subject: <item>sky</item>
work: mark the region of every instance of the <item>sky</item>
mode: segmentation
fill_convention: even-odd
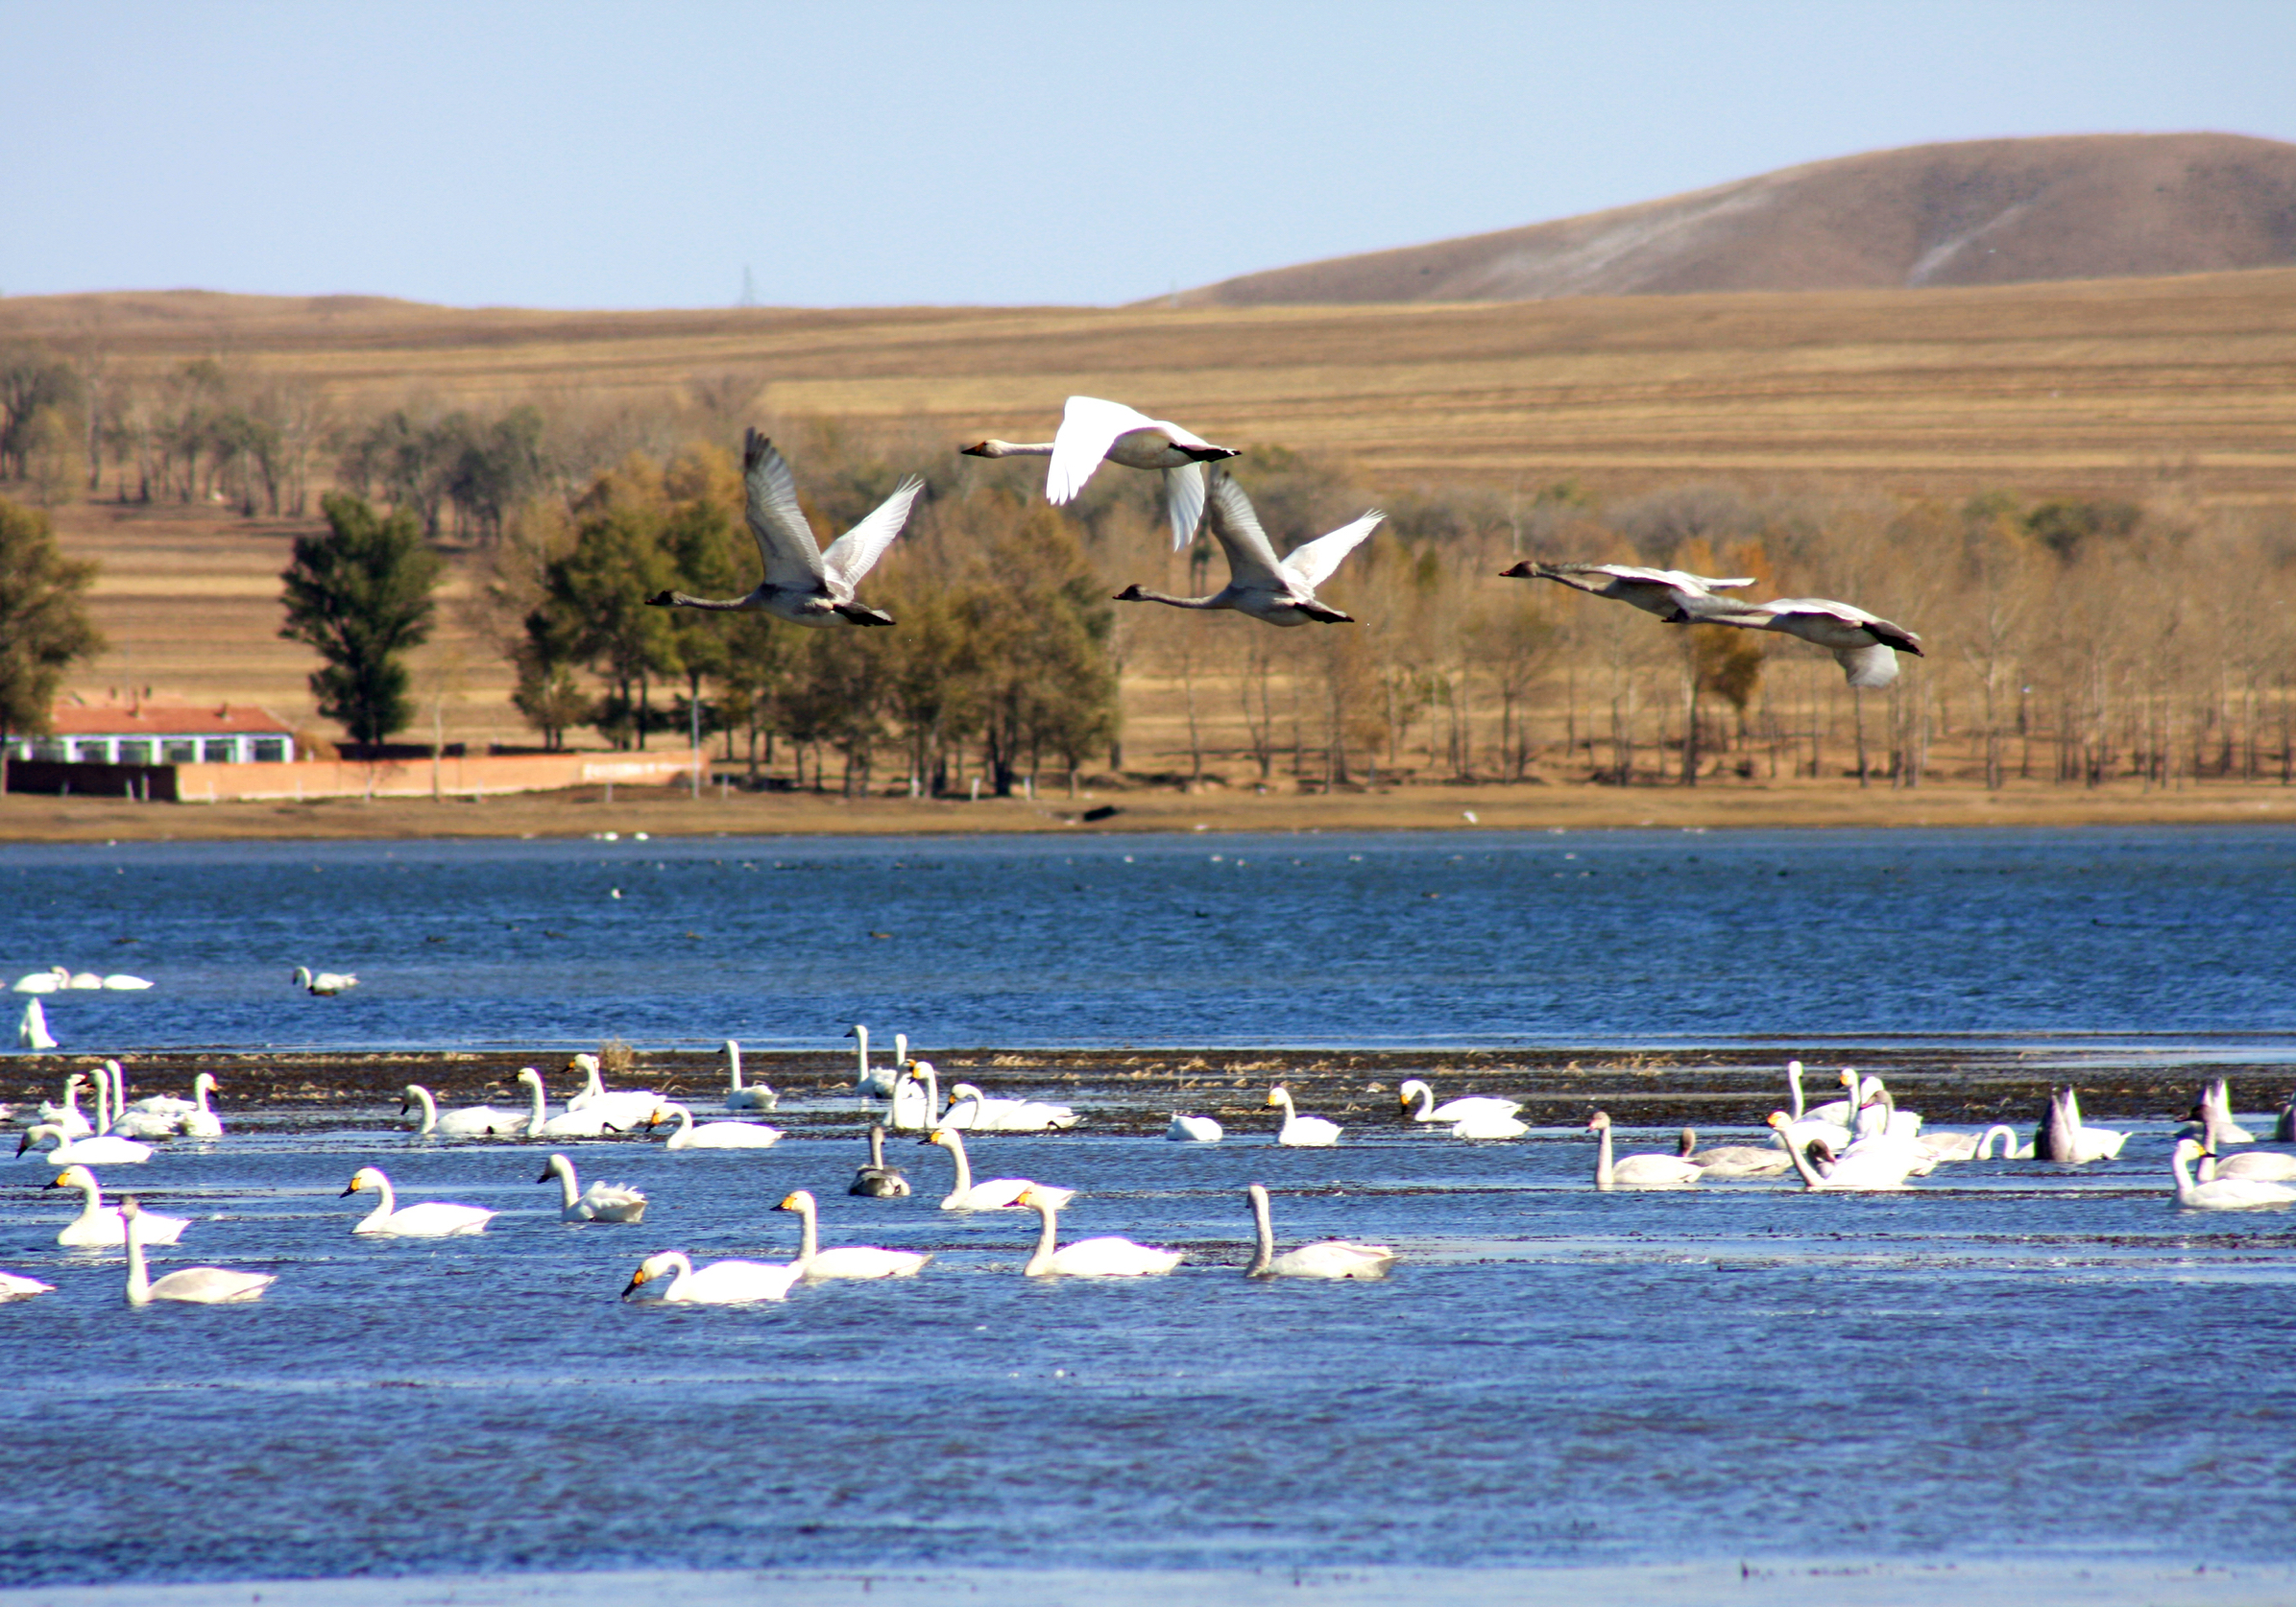
[[[2286,0],[1948,0],[1750,4],[1743,0],[1612,0],[1601,4],[1286,3],[242,3],[0,0],[0,295],[186,287],[283,295],[367,294],[450,304],[634,309],[735,305],[748,281],[761,304],[1118,304],[1265,268],[1479,232],[1657,198],[1810,160],[1932,141],[2051,133],[2217,131],[2296,141],[2296,4]]]

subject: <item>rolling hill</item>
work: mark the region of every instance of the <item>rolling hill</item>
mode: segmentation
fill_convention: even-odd
[[[2164,276],[2296,265],[2296,145],[2216,132],[2016,138],[1912,147],[1798,166],[1683,195],[1507,230],[1299,265],[1232,278],[1179,295],[1182,306],[1533,300],[1562,297],[1975,285]]]

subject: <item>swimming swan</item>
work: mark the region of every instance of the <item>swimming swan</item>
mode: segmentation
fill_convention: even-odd
[[[1074,500],[1103,460],[1138,469],[1162,470],[1175,552],[1189,543],[1202,516],[1205,498],[1205,465],[1239,455],[1237,449],[1217,445],[1172,422],[1151,419],[1122,403],[1073,395],[1066,399],[1062,421],[1051,444],[1016,444],[991,439],[960,449],[961,454],[994,459],[1014,456],[1050,456],[1047,498],[1056,506]]]
[[[86,1084],[84,1073],[74,1072],[65,1077],[62,1103],[43,1102],[36,1110],[40,1121],[60,1127],[67,1138],[90,1135],[95,1129],[85,1113],[81,1112],[76,1103],[79,1091]]]
[[[1851,1149],[1835,1158],[1827,1151],[1825,1161],[1814,1164],[1803,1147],[1790,1148],[1789,1155],[1807,1191],[1893,1191],[1905,1187],[1905,1179],[1917,1162],[1908,1145],[1882,1144],[1860,1151]],[[1792,1120],[1784,1112],[1773,1112],[1768,1124],[1785,1134],[1791,1145]]]
[[[432,1201],[398,1209],[393,1188],[386,1175],[379,1168],[362,1167],[355,1174],[342,1195],[365,1192],[380,1195],[378,1203],[369,1214],[353,1226],[354,1235],[406,1237],[444,1237],[482,1233],[495,1213],[492,1210]]]
[[[723,1104],[727,1110],[773,1111],[778,1103],[778,1091],[763,1084],[744,1085],[740,1046],[737,1041],[729,1039],[723,1044],[728,1063],[729,1086]]]
[[[1337,1144],[1342,1130],[1339,1124],[1318,1116],[1297,1115],[1289,1089],[1279,1083],[1270,1089],[1264,1103],[1269,1107],[1279,1108],[1285,1113],[1277,1134],[1278,1145],[1288,1147],[1329,1147]]]
[[[186,1137],[207,1139],[224,1136],[223,1122],[207,1104],[208,1094],[220,1087],[212,1073],[202,1071],[194,1077],[192,1100],[165,1096],[152,1096],[130,1105],[127,1101],[124,1073],[116,1061],[106,1062],[105,1070],[112,1080],[114,1116],[110,1131],[133,1139]]]
[[[977,1086],[960,1082],[950,1089],[950,1103],[938,1124],[981,1132],[1030,1133],[1066,1130],[1076,1125],[1078,1115],[1068,1106],[1034,1100],[986,1096]]]
[[[39,1051],[53,1050],[59,1046],[48,1026],[45,1013],[38,997],[34,997],[27,1001],[18,1025],[18,1046],[25,1049]]]
[[[1352,617],[1316,597],[1316,590],[1387,516],[1374,509],[1345,526],[1302,544],[1279,560],[1246,495],[1226,473],[1213,472],[1211,530],[1226,555],[1230,580],[1220,591],[1202,597],[1184,597],[1148,589],[1134,582],[1113,597],[1118,601],[1148,601],[1194,611],[1235,611],[1272,626],[1292,627],[1313,622],[1352,623]]]
[[[1057,1247],[1057,1211],[1068,1202],[1069,1192],[1031,1187],[1024,1190],[1016,1204],[1038,1211],[1041,1223],[1038,1244],[1022,1270],[1027,1277],[1072,1276],[1117,1277],[1153,1276],[1169,1272],[1184,1259],[1182,1253],[1145,1246],[1114,1235],[1082,1239],[1065,1247]]]
[[[858,601],[855,590],[901,531],[925,485],[919,476],[907,476],[875,511],[823,551],[800,503],[789,467],[766,437],[749,427],[744,439],[745,517],[761,560],[762,577],[757,588],[739,599],[709,600],[667,589],[645,599],[649,606],[762,612],[794,624],[817,628],[894,625],[892,616]]]
[[[548,1115],[545,1085],[537,1067],[522,1067],[516,1079],[528,1090],[531,1102],[529,1114],[517,1119],[522,1126],[522,1136],[529,1139],[541,1138],[596,1138],[644,1124],[655,1109],[650,1101],[642,1115],[634,1119],[616,1119],[618,1107],[598,1106],[582,1110],[568,1110],[556,1115]],[[516,1132],[504,1136],[520,1136]]]
[[[1704,1174],[1701,1167],[1680,1156],[1650,1154],[1631,1156],[1613,1163],[1610,1117],[1599,1110],[1589,1119],[1586,1130],[1599,1136],[1594,1180],[1597,1190],[1679,1188],[1697,1185]]]
[[[891,1092],[891,1125],[897,1131],[922,1131],[932,1125],[939,1102],[936,1069],[930,1061],[920,1059],[911,1063],[896,1079]]]
[[[1706,1176],[1721,1178],[1763,1177],[1780,1175],[1791,1166],[1791,1158],[1785,1151],[1782,1134],[1773,1146],[1727,1145],[1702,1151],[1697,1148],[1697,1133],[1687,1127],[1680,1132],[1678,1157],[1700,1168]]]
[[[53,1291],[53,1286],[35,1279],[12,1273],[0,1272],[0,1302],[29,1298]]]
[[[156,1282],[149,1279],[143,1250],[143,1214],[135,1198],[124,1197],[118,1210],[124,1221],[128,1266],[126,1296],[130,1305],[141,1307],[158,1300],[202,1305],[241,1304],[257,1301],[275,1281],[277,1276],[203,1266],[184,1268],[168,1273]]]
[[[858,1095],[873,1098],[892,1098],[906,1064],[906,1034],[898,1037],[896,1053],[892,1063],[884,1067],[872,1067],[869,1057],[869,1028],[857,1022],[845,1036],[857,1039],[857,1066],[855,1087]]]
[[[2192,1138],[2178,1139],[2172,1154],[2171,1170],[2175,1183],[2173,1202],[2180,1209],[2222,1211],[2282,1208],[2296,1203],[2296,1187],[2275,1182],[2242,1178],[2223,1178],[2195,1184],[2186,1170],[2190,1161],[2208,1154],[2203,1145]]]
[[[125,1244],[125,1224],[119,1209],[104,1207],[98,1179],[84,1165],[68,1165],[46,1188],[76,1187],[83,1193],[83,1212],[58,1234],[57,1244],[77,1248],[101,1248]],[[147,1243],[175,1243],[189,1221],[185,1219],[144,1212],[140,1231]]]
[[[2225,1178],[2271,1182],[2296,1181],[2296,1156],[2283,1152],[2260,1151],[2241,1154],[2219,1160],[2211,1152],[2204,1155],[2199,1163],[2198,1174],[2203,1183]]]
[[[1370,1280],[1383,1278],[1399,1258],[1390,1247],[1337,1240],[1317,1241],[1275,1256],[1269,1195],[1265,1187],[1256,1183],[1248,1186],[1247,1195],[1256,1225],[1256,1252],[1245,1275],[1251,1278],[1285,1277]]]
[[[423,1085],[409,1084],[402,1090],[401,1116],[419,1104],[423,1115],[414,1137],[434,1135],[449,1138],[517,1138],[526,1131],[530,1117],[522,1113],[485,1106],[462,1108],[439,1114],[433,1094]]]
[[[1456,1123],[1481,1117],[1514,1117],[1522,1108],[1521,1102],[1495,1096],[1468,1096],[1457,1098],[1436,1105],[1431,1086],[1423,1080],[1410,1079],[1401,1084],[1397,1091],[1403,1113],[1417,1123]]]
[[[2082,1164],[2117,1157],[2128,1138],[2127,1131],[2089,1127],[2083,1121],[2076,1089],[2069,1087],[2052,1092],[2049,1111],[2036,1139],[2035,1153],[2039,1159],[2064,1164]]]
[[[680,1125],[665,1142],[665,1148],[674,1151],[696,1149],[761,1149],[770,1147],[781,1139],[783,1132],[762,1124],[734,1121],[719,1121],[694,1125],[690,1110],[681,1103],[669,1102],[658,1108],[649,1126],[675,1117]]]
[[[881,1198],[907,1197],[911,1192],[911,1187],[902,1172],[885,1164],[883,1158],[884,1126],[873,1122],[869,1131],[869,1162],[858,1169],[847,1191],[851,1195]]]
[[[1168,1139],[1173,1141],[1216,1144],[1223,1140],[1224,1133],[1221,1125],[1213,1117],[1173,1113],[1165,1136]]]
[[[663,1303],[730,1305],[784,1300],[790,1286],[798,1281],[802,1271],[795,1263],[776,1264],[741,1259],[719,1260],[695,1269],[685,1253],[665,1251],[647,1258],[633,1275],[623,1293],[624,1300],[642,1286],[665,1278],[669,1280],[654,1296]]]
[[[2233,1115],[2228,1079],[2220,1078],[2213,1081],[2204,1091],[2204,1103],[2211,1114],[2211,1130],[2208,1139],[2209,1146],[2212,1148],[2221,1143],[2247,1143],[2256,1141],[2256,1135],[2238,1124]]]
[[[915,1276],[931,1259],[931,1255],[860,1246],[837,1247],[824,1252],[818,1248],[816,1201],[810,1191],[799,1189],[787,1194],[775,1209],[799,1213],[801,1220],[801,1248],[795,1263],[807,1281],[844,1280],[870,1280]]]
[[[16,1152],[18,1158],[36,1148],[43,1139],[54,1139],[54,1146],[38,1157],[45,1163],[57,1165],[111,1165],[148,1163],[154,1151],[149,1144],[111,1135],[96,1135],[75,1139],[65,1139],[60,1126],[40,1122],[24,1131]]]
[[[1996,1135],[2002,1139],[1999,1160],[2033,1159],[2035,1151],[2030,1142],[2020,1140],[2015,1130],[2004,1124],[1995,1124],[1986,1129],[1979,1137],[1970,1159],[1981,1161],[1994,1158],[1989,1153]]]
[[[944,1127],[935,1129],[923,1142],[949,1149],[954,1159],[955,1176],[952,1190],[939,1204],[944,1211],[968,1211],[1016,1209],[1022,1205],[1021,1195],[1032,1189],[1061,1205],[1074,1197],[1075,1190],[1049,1187],[1026,1179],[999,1178],[974,1184],[961,1132]]]
[[[604,1222],[617,1224],[641,1223],[648,1198],[637,1188],[592,1181],[588,1189],[578,1193],[578,1179],[573,1163],[564,1154],[552,1154],[537,1184],[558,1180],[562,1190],[562,1221],[569,1223]]]
[[[586,1087],[567,1100],[567,1111],[600,1114],[615,1130],[625,1130],[645,1124],[664,1096],[654,1090],[608,1091],[603,1086],[599,1056],[585,1052],[574,1055],[568,1068],[585,1074]]]
[[[307,968],[300,966],[295,969],[291,980],[292,984],[314,995],[332,996],[359,986],[359,981],[354,973],[313,972]]]

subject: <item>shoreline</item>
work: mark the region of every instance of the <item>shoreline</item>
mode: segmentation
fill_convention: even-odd
[[[1517,784],[1414,784],[1310,793],[1210,785],[1195,791],[1143,787],[979,801],[792,793],[687,795],[683,788],[623,788],[610,802],[603,787],[474,799],[326,800],[304,803],[139,804],[123,799],[0,794],[0,844],[450,838],[580,838],[609,830],[661,837],[1084,834],[1676,829],[2074,828],[2084,827],[2296,825],[2296,788],[2259,781],[2161,789],[2122,781],[2087,789],[2025,783],[1996,792],[1949,783],[1908,789],[1782,783],[1695,787]],[[1089,823],[1083,811],[1112,806],[1117,813]]]

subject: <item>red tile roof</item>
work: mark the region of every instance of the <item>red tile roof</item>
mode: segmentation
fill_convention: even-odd
[[[52,732],[59,737],[259,734],[292,734],[293,724],[256,706],[208,705],[147,702],[135,707],[118,704],[83,705],[63,702],[51,707]]]

